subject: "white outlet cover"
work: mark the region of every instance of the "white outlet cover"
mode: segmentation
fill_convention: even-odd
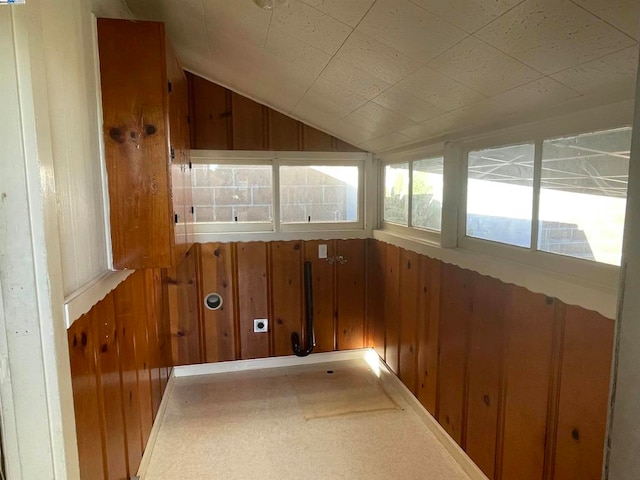
[[[268,319],[254,319],[254,333],[263,333],[268,332]]]
[[[321,259],[326,259],[328,254],[327,249],[327,245],[325,244],[320,244],[318,247],[318,258]]]

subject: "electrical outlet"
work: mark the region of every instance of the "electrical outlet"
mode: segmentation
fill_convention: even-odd
[[[254,319],[254,333],[261,333],[268,332],[268,319]]]
[[[318,258],[321,259],[326,259],[328,254],[327,249],[327,245],[325,244],[320,244],[318,247]]]

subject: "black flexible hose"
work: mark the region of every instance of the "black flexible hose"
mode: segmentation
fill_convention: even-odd
[[[315,346],[315,338],[313,314],[313,301],[312,278],[312,267],[311,262],[304,262],[304,281],[305,303],[305,313],[306,323],[307,343],[306,348],[302,349],[300,342],[300,338],[297,332],[292,333],[291,337],[293,353],[300,357],[308,356],[313,350]]]

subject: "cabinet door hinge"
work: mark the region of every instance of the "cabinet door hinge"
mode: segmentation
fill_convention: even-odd
[[[170,149],[170,158],[172,162],[175,160],[175,150],[173,146],[171,146]]]
[[[194,214],[195,214],[195,210],[194,206],[191,206],[191,213]]]
[[[189,164],[189,168],[191,171],[192,167],[192,162],[190,159]]]
[[[174,213],[174,222],[176,225],[179,221],[179,215],[176,213]]]
[[[172,82],[170,81],[168,81],[168,92],[171,93],[172,93]]]

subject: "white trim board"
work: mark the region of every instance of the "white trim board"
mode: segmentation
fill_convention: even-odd
[[[298,240],[303,241],[345,239],[367,239],[372,237],[373,233],[372,229],[336,230],[301,231],[277,232],[273,231],[265,232],[240,232],[226,233],[204,232],[197,224],[193,224],[195,228],[194,239],[197,243],[215,243],[246,242],[261,241],[265,242],[278,241],[291,241]]]
[[[582,282],[574,277],[567,275],[562,275],[539,268],[521,264],[492,255],[483,254],[460,248],[450,249],[395,234],[388,231],[374,230],[373,235],[374,239],[387,243],[458,266],[508,283],[523,287],[535,293],[539,293],[557,298],[568,305],[577,305],[597,312],[610,319],[615,319],[617,299],[617,289],[615,284],[608,287]]]
[[[175,377],[172,373],[169,377],[158,411],[151,430],[147,444],[144,450],[143,456],[135,478],[142,479],[148,468],[152,455],[155,444],[157,440],[159,430],[164,418],[166,411],[168,402],[174,387]]]
[[[183,377],[244,371],[316,364],[365,358],[370,349],[357,349],[335,352],[328,352],[312,354],[305,357],[298,357],[294,355],[281,357],[275,357],[256,359],[210,363],[193,365],[179,366],[174,367],[173,372],[173,376],[178,377]]]
[[[370,354],[365,358],[372,368],[376,368],[375,361],[377,357],[377,367],[386,381],[392,384],[399,391],[401,395],[418,416],[423,423],[427,427],[472,480],[489,480],[488,478],[457,443],[453,439],[412,393],[402,382],[396,374],[392,372],[388,366],[373,349],[369,349]]]
[[[65,298],[64,308],[65,312],[65,321],[67,329],[80,317],[90,311],[93,306],[103,299],[121,283],[127,279],[135,270],[123,270],[121,271],[109,271],[104,273],[94,280]]]

